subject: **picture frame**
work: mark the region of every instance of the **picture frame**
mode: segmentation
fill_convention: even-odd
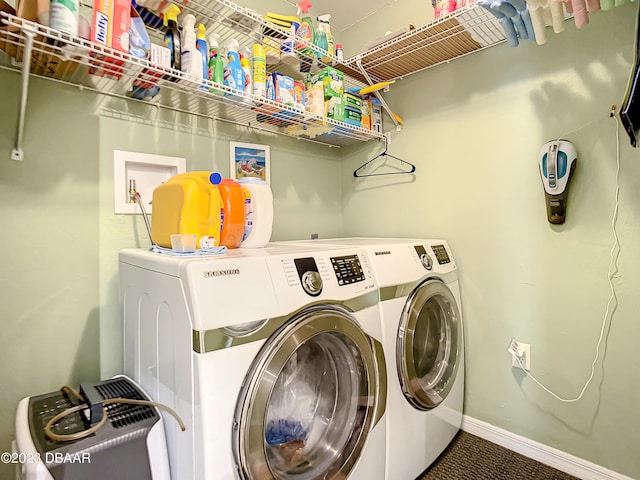
[[[230,178],[235,180],[243,178],[258,178],[270,185],[270,147],[266,145],[244,143],[234,142],[230,142]]]

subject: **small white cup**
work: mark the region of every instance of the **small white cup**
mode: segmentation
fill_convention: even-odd
[[[196,248],[196,234],[171,234],[171,240],[172,250],[175,252],[187,253],[190,252],[195,252]]]

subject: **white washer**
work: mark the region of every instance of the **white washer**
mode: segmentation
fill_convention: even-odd
[[[218,257],[180,258],[133,249],[120,252],[120,273],[124,310],[124,370],[156,400],[177,410],[188,427],[183,433],[169,416],[165,420],[172,478],[201,480],[346,478],[353,480],[384,478],[386,439],[386,375],[381,326],[377,304],[378,292],[365,249],[334,249],[275,245],[262,249],[236,249]]]
[[[387,238],[360,238],[356,237],[296,242],[289,243],[330,246],[346,245],[362,247],[368,252],[380,291],[380,306],[383,325],[383,342],[389,378],[387,425],[387,443],[386,480],[408,480],[416,478],[433,463],[455,436],[461,426],[464,394],[464,343],[459,284],[456,265],[447,243],[442,240]]]

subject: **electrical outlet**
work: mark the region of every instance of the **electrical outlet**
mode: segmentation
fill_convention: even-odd
[[[518,342],[513,338],[507,351],[512,355],[512,367],[522,369],[524,365],[524,370],[530,371],[531,357],[531,349],[529,344]]]

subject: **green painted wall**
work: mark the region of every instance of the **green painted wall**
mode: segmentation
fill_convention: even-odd
[[[512,337],[531,344],[532,373],[559,396],[576,397],[589,376],[610,292],[606,275],[613,238],[610,226],[615,202],[616,144],[615,121],[608,116],[610,107],[623,99],[634,55],[636,4],[629,4],[591,17],[591,23],[579,31],[567,20],[565,33],[555,35],[549,30],[549,42],[541,47],[528,42],[515,49],[500,45],[397,82],[385,99],[406,122],[401,132],[393,133],[389,153],[418,165],[416,175],[352,179],[352,171],[382,149],[374,144],[362,146],[345,162],[343,175],[345,235],[440,237],[448,239],[459,264],[467,354],[465,414],[635,478],[640,478],[640,461],[637,456],[640,392],[640,376],[634,360],[640,325],[637,320],[640,255],[638,250],[640,189],[639,151],[631,148],[626,134],[620,130],[620,201],[617,227],[620,243],[619,270],[613,280],[617,296],[611,323],[607,323],[593,379],[580,402],[563,404],[546,393],[530,379],[513,370],[507,348]],[[562,226],[548,225],[537,160],[542,144],[561,135],[576,146],[580,158],[571,186],[567,222]]]
[[[352,171],[381,149],[373,142],[341,151],[269,135],[245,132],[224,124],[174,128],[94,115],[100,101],[96,96],[46,82],[32,80],[25,133],[25,161],[9,161],[15,129],[19,75],[0,72],[0,198],[6,235],[2,235],[1,323],[0,452],[9,449],[16,403],[21,397],[117,373],[121,365],[121,321],[118,302],[117,253],[123,247],[148,245],[140,215],[113,215],[113,149],[185,156],[188,170],[217,168],[228,174],[228,141],[270,144],[276,213],[273,239],[308,238],[309,234],[427,236],[448,238],[461,272],[467,355],[466,414],[632,477],[640,478],[640,464],[636,457],[639,381],[632,357],[640,328],[636,322],[638,271],[638,155],[621,131],[621,170],[618,232],[622,249],[615,279],[617,306],[597,363],[595,377],[580,403],[560,404],[510,367],[506,349],[511,337],[532,344],[532,372],[559,395],[575,396],[588,377],[609,294],[607,279],[615,187],[615,123],[607,115],[610,105],[621,103],[633,57],[635,3],[592,16],[592,24],[578,32],[567,21],[567,32],[550,36],[548,45],[498,46],[397,82],[386,99],[407,122],[402,131],[394,134],[390,152],[419,166],[416,177],[381,177],[354,181]],[[567,223],[559,228],[547,224],[536,160],[541,144],[564,133],[579,149],[579,166],[573,181]],[[0,464],[0,478],[9,478],[12,469]],[[283,11],[284,2],[275,2],[272,10]]]
[[[0,250],[2,273],[0,277],[0,353],[0,452],[9,451],[14,429],[14,413],[18,400],[26,396],[54,390],[67,383],[75,385],[82,380],[98,378],[100,365],[98,260],[99,256],[99,228],[97,187],[99,179],[97,151],[98,138],[98,119],[91,115],[90,95],[34,80],[28,108],[24,142],[24,162],[10,160],[16,126],[19,84],[19,75],[0,71],[0,101],[3,113],[0,118],[0,216],[3,222]],[[11,478],[11,465],[0,464],[0,478]]]

